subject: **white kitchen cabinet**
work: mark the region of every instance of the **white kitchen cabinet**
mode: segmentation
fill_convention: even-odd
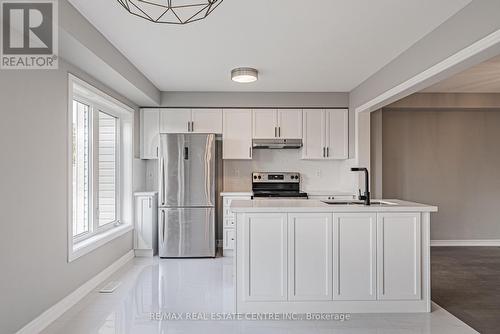
[[[252,109],[223,109],[223,159],[252,159]]]
[[[299,301],[312,300],[332,300],[332,213],[296,213],[288,215],[288,300],[295,300]]]
[[[327,146],[327,158],[332,159],[348,159],[348,109],[332,109],[325,111],[327,126],[326,132],[327,138],[326,142]]]
[[[297,139],[302,139],[302,109],[255,109],[253,112],[253,139],[270,139],[274,138]]]
[[[278,135],[280,138],[293,139],[302,139],[302,113],[303,113],[301,109],[279,109],[277,117],[278,121]]]
[[[327,109],[323,110],[317,109],[305,109],[303,112],[303,142],[302,159],[348,159],[348,109]]]
[[[333,298],[336,300],[376,300],[376,213],[334,213],[333,218],[333,249],[334,294]]]
[[[222,109],[204,109],[200,108],[196,109],[190,109],[162,108],[160,111],[160,133],[222,133]]]
[[[278,134],[277,115],[276,109],[255,109],[252,111],[253,123],[253,139],[262,139],[277,138]]]
[[[421,299],[421,217],[420,213],[412,213],[396,212],[394,213],[379,213],[377,217],[377,236],[378,299],[385,300],[416,300]]]
[[[258,214],[247,214],[243,223],[238,229],[242,228],[244,231],[242,243],[243,258],[245,262],[244,267],[249,269],[243,278],[244,298],[247,301],[287,301],[287,214],[273,213],[268,214],[260,213]]]
[[[220,134],[223,132],[222,110],[220,109],[192,109],[192,125],[191,132],[196,133],[211,133]]]
[[[160,108],[160,133],[186,133],[190,132],[191,123],[191,109]]]
[[[235,229],[233,228],[229,228],[231,229],[224,229],[223,232],[223,249],[226,250],[234,250],[235,244]]]
[[[141,192],[134,194],[135,200],[135,217],[134,240],[134,248],[136,256],[152,256],[157,253],[158,233],[157,210],[157,197],[156,193],[149,193]]]
[[[158,158],[159,144],[159,109],[155,108],[145,108],[140,110],[140,159],[154,159]]]
[[[240,193],[233,193],[227,192],[222,194],[223,198],[223,243],[222,241],[223,248],[223,256],[233,256],[233,252],[235,247],[235,214],[231,211],[230,206],[233,200],[251,200],[251,193],[246,194]]]

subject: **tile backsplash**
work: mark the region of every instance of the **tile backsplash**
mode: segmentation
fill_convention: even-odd
[[[262,171],[273,172],[287,171],[300,172],[302,178],[301,182],[303,191],[311,192],[318,191],[334,191],[352,193],[357,193],[357,174],[350,171],[350,168],[355,165],[355,160],[301,160],[301,149],[295,149],[271,150],[265,149],[253,149],[253,160],[224,160],[224,191],[247,191],[251,189],[251,173],[254,171]]]

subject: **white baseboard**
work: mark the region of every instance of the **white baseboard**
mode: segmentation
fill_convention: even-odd
[[[134,252],[132,249],[112,264],[65,297],[22,328],[16,334],[28,334],[39,333],[73,306],[105,280],[121,267],[133,258],[134,258]]]
[[[431,246],[500,246],[500,239],[483,239],[481,240],[431,240]]]
[[[151,249],[134,249],[135,257],[153,257],[154,255],[154,251]]]

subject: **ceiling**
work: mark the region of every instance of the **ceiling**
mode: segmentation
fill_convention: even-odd
[[[155,24],[128,14],[116,0],[69,0],[98,30],[162,91],[261,91],[316,92],[345,92],[350,91],[469,3],[472,0],[380,0],[376,1],[352,0],[226,0],[206,19],[183,26]],[[260,72],[259,81],[251,84],[235,84],[230,79],[230,69],[242,66],[256,67]]]
[[[456,75],[442,81],[430,87],[426,88],[423,92],[430,92],[435,93],[439,92],[444,93],[500,93],[500,56],[498,56],[472,67]]]

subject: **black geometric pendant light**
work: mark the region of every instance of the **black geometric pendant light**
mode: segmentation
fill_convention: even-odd
[[[215,8],[224,0],[117,0],[129,13],[156,23],[179,24],[184,24],[194,22],[205,18],[215,10]]]

